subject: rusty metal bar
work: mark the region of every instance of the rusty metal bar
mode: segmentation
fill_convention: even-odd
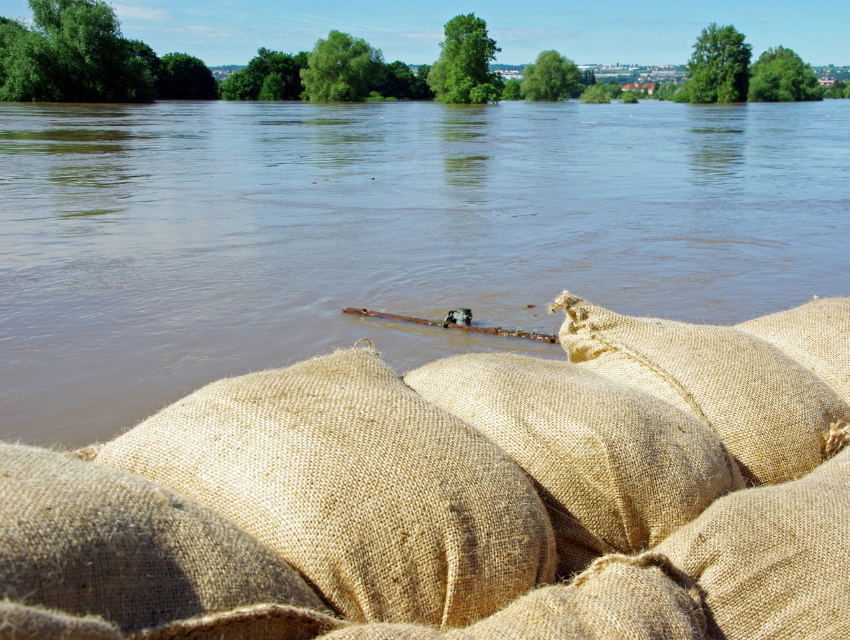
[[[458,324],[449,324],[445,326],[442,322],[413,317],[398,315],[364,309],[346,308],[341,311],[347,314],[388,319],[408,322],[430,326],[454,329],[458,329],[480,333],[520,338],[556,344],[558,343],[558,339],[555,335],[506,329],[499,327],[480,327]]]

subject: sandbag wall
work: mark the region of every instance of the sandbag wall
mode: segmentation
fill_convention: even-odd
[[[568,356],[559,360],[479,353],[437,361],[398,377],[371,347],[343,350],[289,367],[211,383],[108,443],[78,452],[78,459],[30,447],[0,444],[0,638],[48,637],[157,638],[435,638],[803,638],[847,636],[850,626],[840,614],[848,608],[850,484],[846,444],[850,411],[845,388],[850,339],[845,331],[832,329],[826,349],[811,326],[850,327],[850,306],[845,299],[826,300],[731,328],[620,316],[565,293],[553,304],[567,313],[560,337]]]

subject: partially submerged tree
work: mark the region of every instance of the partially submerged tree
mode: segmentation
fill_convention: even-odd
[[[371,47],[365,40],[335,30],[330,32],[327,40],[319,39],[313,50],[308,55],[308,66],[300,72],[305,91],[311,101],[321,102],[362,101],[369,93],[370,82],[379,72],[383,59],[381,51]]]
[[[527,100],[536,101],[557,101],[567,98],[574,87],[579,84],[579,71],[575,63],[552,49],[539,54],[535,62],[526,66],[523,72],[522,94]]]
[[[502,100],[522,100],[521,86],[521,82],[513,79],[506,82],[501,97]]]
[[[210,100],[219,99],[219,88],[218,83],[205,63],[196,57],[183,53],[169,53],[161,58],[161,69],[156,79],[158,97],[162,99]]]
[[[583,92],[580,98],[582,103],[603,104],[609,104],[611,100],[611,94],[603,88],[603,84],[595,84],[597,85],[590,86]]]
[[[112,7],[101,0],[28,0],[33,13],[33,27],[28,29],[19,24],[6,22],[0,27],[0,65],[3,83],[0,87],[0,100],[102,102],[148,101],[154,97],[154,82],[152,72],[144,58],[137,55],[137,47],[121,35],[120,26]]]
[[[495,54],[501,50],[493,39],[489,38],[485,21],[472,13],[453,17],[445,26],[445,39],[440,45],[442,50],[439,59],[433,66],[427,79],[438,100],[449,103],[485,103],[489,101],[497,101],[501,95],[503,83],[498,75],[489,72],[489,63],[495,59]]]
[[[746,101],[749,83],[749,65],[752,54],[752,47],[744,41],[745,37],[731,25],[719,27],[714,22],[702,31],[694,46],[694,51],[688,63],[689,91],[690,101],[694,103],[730,103]]]
[[[776,48],[770,48],[761,55],[756,63],[752,65],[748,97],[750,102],[809,101],[823,99],[824,90],[811,66],[803,62],[799,55],[790,49],[780,46]]]
[[[245,68],[230,75],[221,86],[222,98],[230,100],[298,100],[303,92],[300,71],[307,66],[308,53],[287,54],[260,47],[256,56],[250,60]]]

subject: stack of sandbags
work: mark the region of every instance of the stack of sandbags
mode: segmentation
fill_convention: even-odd
[[[729,640],[850,638],[850,567],[847,560],[850,555],[850,450],[845,450],[804,478],[778,486],[744,490],[718,500],[697,519],[670,536],[657,547],[699,584],[706,594],[706,602],[713,615],[713,625]]]
[[[172,491],[131,474],[86,463],[51,451],[0,443],[0,638],[163,638],[193,637],[233,640],[241,638],[313,638],[341,625],[295,570],[260,542],[211,510]]]
[[[504,449],[536,481],[552,518],[558,546],[560,576],[567,576],[584,569],[596,557],[609,552],[636,553],[653,546],[698,515],[717,497],[744,486],[738,467],[715,432],[697,418],[649,394],[611,380],[569,362],[502,354],[470,354],[432,362],[405,375],[404,381],[425,398],[464,419]]]
[[[464,626],[492,614],[529,589],[554,579],[557,561],[551,524],[530,480],[509,456],[467,423],[417,396],[371,349],[350,349],[302,362],[291,367],[216,382],[175,403],[100,449],[94,462],[145,476],[205,503],[257,536],[297,568],[337,611],[350,620],[366,622],[411,622],[445,626]]]
[[[774,346],[750,334],[735,328],[690,324],[659,319],[628,317],[603,309],[565,292],[551,308],[563,308],[567,315],[559,334],[560,341],[572,361],[618,381],[640,388],[694,414],[715,430],[739,463],[745,476],[755,484],[774,484],[801,477],[819,465],[843,444],[842,426],[850,417],[850,406],[820,377]]]
[[[761,317],[736,325],[737,328],[759,337],[774,345],[807,367],[831,385],[846,401],[850,402],[850,298],[836,297],[816,300],[796,308]]]
[[[350,626],[328,634],[324,640],[641,640],[707,640],[706,619],[699,592],[682,572],[673,567],[667,559],[657,554],[648,553],[638,557],[609,556],[599,560],[567,586],[551,586],[538,589],[518,599],[501,611],[470,627],[444,632],[422,626],[375,624]]]

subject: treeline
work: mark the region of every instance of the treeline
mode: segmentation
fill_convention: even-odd
[[[440,56],[432,65],[420,65],[415,75],[403,61],[385,63],[382,52],[363,40],[339,31],[331,31],[326,39],[319,39],[311,51],[289,54],[262,48],[244,69],[234,73],[220,86],[202,60],[184,53],[169,53],[161,58],[144,42],[123,38],[113,7],[102,0],[28,0],[33,13],[32,25],[0,17],[0,101],[142,102],[157,99],[300,100],[321,101],[404,100],[437,100],[449,103],[485,103],[506,100],[557,101],[574,97],[593,104],[618,99],[633,103],[649,94],[623,90],[615,83],[597,83],[593,71],[580,71],[574,62],[553,50],[545,51],[524,68],[523,81],[506,81],[489,67],[501,50],[488,34],[486,22],[472,14],[454,16],[445,26]],[[769,49],[751,66],[752,48],[734,27],[711,25],[702,31],[693,49],[685,85],[658,84],[651,98],[681,102],[714,103],[820,100],[826,97],[850,97],[850,87],[839,81],[831,89],[822,88],[813,70],[796,53],[781,46]]]
[[[313,51],[288,54],[261,48],[245,68],[230,75],[221,87],[221,98],[231,100],[303,100],[326,101],[399,100],[432,100],[434,96],[426,80],[430,66],[420,66],[415,76],[407,64],[400,61],[385,63],[380,51],[370,47],[365,41],[337,31],[331,31],[327,40],[320,39]]]
[[[32,27],[7,18],[0,18],[0,100],[12,101],[129,102],[144,102],[158,98],[188,98],[205,99],[218,97],[218,86],[210,71],[203,62],[187,54],[172,53],[160,58],[142,41],[123,39],[119,23],[111,6],[100,0],[28,0],[34,16]]]

